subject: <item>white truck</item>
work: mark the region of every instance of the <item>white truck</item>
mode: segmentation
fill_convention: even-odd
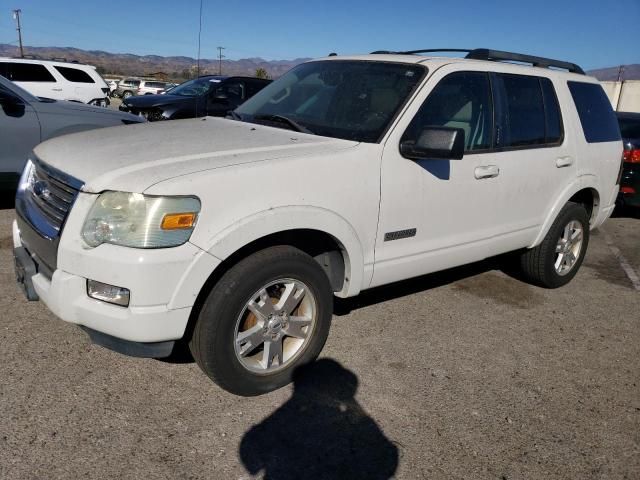
[[[433,57],[431,51],[384,52],[348,57],[335,56],[300,64],[224,118],[205,118],[88,132],[47,141],[36,148],[23,174],[16,201],[17,218],[13,228],[17,278],[29,299],[40,299],[61,319],[83,326],[95,343],[129,355],[167,357],[178,341],[186,342],[201,369],[223,388],[238,395],[257,395],[289,383],[295,368],[316,358],[326,341],[332,314],[332,296],[351,297],[366,289],[515,251],[524,276],[544,288],[561,287],[573,278],[585,256],[590,230],[604,223],[614,208],[621,166],[622,143],[614,114],[600,84],[571,63],[477,48],[463,58]]]

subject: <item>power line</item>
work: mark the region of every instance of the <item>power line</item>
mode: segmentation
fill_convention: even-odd
[[[218,58],[219,56],[219,70],[218,74],[221,75],[222,75],[222,59],[225,58],[226,58],[222,53],[222,51],[226,48],[224,47],[218,46],[217,48],[219,53]]]
[[[201,45],[201,40],[202,22],[202,18],[203,0],[200,0],[199,22],[198,42],[197,63],[197,75],[199,78],[200,74],[200,67]]]
[[[20,57],[24,59],[23,43],[22,45],[21,27],[20,18],[21,10],[19,9],[15,9],[17,10],[13,10],[13,16],[17,23],[17,27],[16,28],[18,33],[18,37],[20,53]]]

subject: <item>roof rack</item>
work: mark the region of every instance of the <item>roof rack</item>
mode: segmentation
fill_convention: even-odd
[[[585,75],[584,70],[576,64],[563,61],[529,55],[489,49],[484,48],[472,49],[457,49],[425,49],[395,52],[396,51],[375,51],[371,54],[414,54],[444,52],[458,52],[467,53],[465,59],[470,59],[490,61],[502,61],[511,62],[528,63],[535,67],[548,68],[557,68],[566,70],[569,72]]]

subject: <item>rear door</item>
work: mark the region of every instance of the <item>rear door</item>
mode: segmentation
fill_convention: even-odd
[[[534,241],[540,228],[557,200],[576,178],[575,144],[571,140],[571,125],[565,125],[561,115],[555,87],[549,78],[508,73],[492,73],[491,78],[496,116],[496,124],[493,151],[490,164],[497,167],[501,179],[500,190],[496,192],[496,201],[493,207],[492,215],[501,227],[494,232],[499,235],[508,234],[523,241],[528,246]]]

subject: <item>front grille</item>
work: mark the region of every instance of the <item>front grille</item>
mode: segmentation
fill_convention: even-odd
[[[27,249],[37,263],[39,272],[50,276],[57,266],[57,253],[60,237],[64,224],[82,186],[82,182],[56,169],[37,160],[32,160],[26,169],[20,182],[15,203],[18,225],[23,246]]]
[[[56,176],[52,169],[48,169],[40,163],[35,163],[32,172],[27,188],[28,198],[36,209],[38,209],[47,222],[56,232],[60,232],[69,211],[78,194],[79,190],[63,180],[60,175]]]

